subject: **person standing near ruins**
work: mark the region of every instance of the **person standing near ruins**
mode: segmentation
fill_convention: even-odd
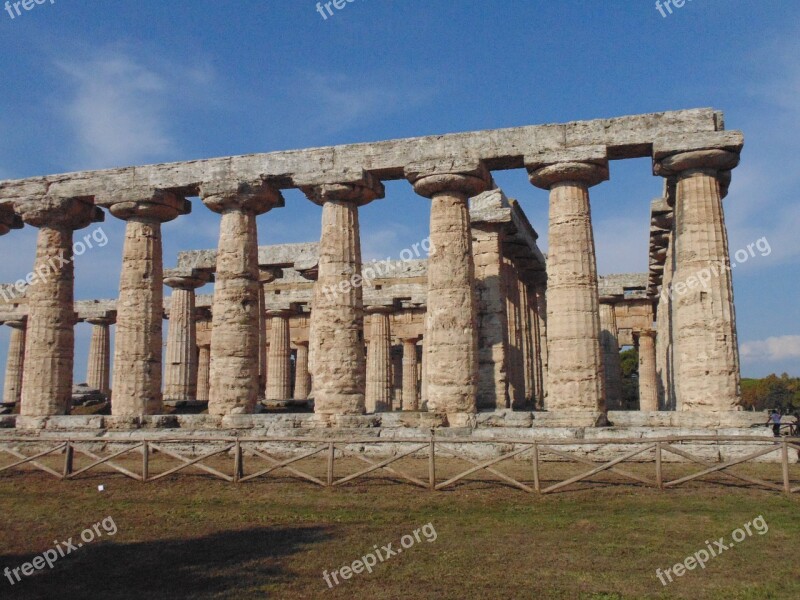
[[[780,437],[781,414],[777,409],[773,409],[770,414],[766,425],[772,424],[773,433],[775,437]]]

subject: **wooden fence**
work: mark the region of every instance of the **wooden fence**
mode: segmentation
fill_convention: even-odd
[[[500,439],[484,440],[438,437],[432,434],[428,439],[324,438],[208,438],[113,440],[89,439],[0,438],[0,455],[10,455],[15,461],[0,467],[0,473],[26,466],[41,470],[59,479],[74,479],[103,465],[137,481],[153,482],[193,467],[217,478],[234,483],[242,483],[265,477],[278,471],[322,487],[339,487],[377,471],[386,471],[399,481],[430,490],[444,490],[478,472],[490,473],[506,484],[526,492],[548,494],[585,480],[605,471],[658,490],[670,489],[712,474],[724,474],[739,481],[788,494],[800,491],[800,485],[794,485],[790,477],[790,449],[800,450],[800,438],[767,439],[760,437],[683,436],[646,439],[565,439],[543,440]],[[780,455],[782,482],[768,481],[745,474],[731,472],[731,468],[776,452]],[[743,444],[762,447],[743,456],[720,462],[694,455],[677,444],[723,444],[728,448]],[[563,462],[586,465],[589,469],[575,476],[543,486],[541,471],[547,457]],[[634,446],[611,460],[599,462],[570,450],[568,446],[595,447]],[[669,453],[704,468],[696,472],[673,479],[664,476],[664,458]],[[427,481],[403,471],[394,463],[406,457],[427,458]],[[469,444],[495,445],[510,448],[508,452],[488,460],[478,460],[464,449]],[[437,458],[453,458],[473,465],[446,479],[437,478]],[[499,470],[499,463],[515,459],[530,468],[530,480],[526,483]],[[376,446],[394,444],[396,453],[385,459],[371,458],[348,446]],[[326,475],[318,477],[300,469],[297,463],[308,458],[325,456]],[[362,461],[367,466],[352,473],[336,475],[336,463],[347,456]],[[151,457],[157,453],[178,461],[178,465],[159,472],[151,472]],[[652,479],[619,466],[635,458],[637,463],[653,464]],[[198,456],[187,456],[175,450],[174,445],[211,445],[215,448]],[[284,444],[300,453],[289,458],[274,457],[275,450],[267,451],[264,444]],[[140,455],[140,468],[131,470],[113,461],[134,452]],[[230,474],[204,463],[214,457],[224,457],[225,462],[232,459]],[[41,462],[46,457],[51,457],[63,454],[59,470]],[[91,463],[75,469],[76,455],[87,457]],[[97,445],[111,447],[107,454],[101,455],[89,450]],[[29,456],[21,450],[30,446],[47,448]],[[257,470],[247,473],[244,464],[259,466]]]

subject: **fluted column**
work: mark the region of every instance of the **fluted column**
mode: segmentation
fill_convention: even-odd
[[[15,202],[15,208],[26,223],[39,228],[35,261],[26,295],[28,302],[28,314],[23,371],[23,382],[21,414],[27,416],[63,415],[68,413],[71,403],[74,356],[74,326],[77,320],[74,308],[74,296],[73,231],[87,226],[93,222],[102,221],[104,214],[100,209],[80,198],[43,197],[24,200]]]
[[[544,410],[546,402],[548,366],[547,341],[547,330],[546,315],[547,311],[546,292],[546,273],[540,272],[534,276],[530,291],[530,302],[532,310],[532,320],[534,324],[534,334],[535,382],[536,387],[535,396],[535,410]]]
[[[402,398],[403,396],[402,410],[413,411],[419,410],[419,401],[417,387],[418,376],[417,357],[417,345],[418,337],[403,339],[402,374]]]
[[[89,388],[98,390],[108,397],[110,390],[110,325],[115,322],[115,317],[92,317],[85,320],[92,325],[92,332],[88,357],[86,381]]]
[[[610,300],[600,302],[601,344],[604,372],[606,396],[606,403],[609,410],[622,410],[622,373],[617,324],[614,305]]]
[[[258,243],[256,216],[276,206],[283,206],[283,198],[275,188],[261,181],[252,182],[218,181],[202,185],[201,192],[204,204],[213,211],[221,214],[220,231],[215,274],[216,279],[212,312],[209,406],[209,414],[222,415],[253,413],[258,397],[259,371],[259,292]]]
[[[4,323],[11,328],[7,358],[4,387],[3,402],[7,404],[15,403],[19,404],[21,400],[24,359],[25,349],[26,327],[26,318],[15,321],[8,321]]]
[[[476,397],[478,374],[477,306],[474,291],[474,268],[468,198],[487,189],[492,178],[481,163],[455,165],[451,164],[419,164],[406,167],[406,176],[413,184],[416,193],[431,199],[430,234],[431,247],[428,262],[427,310],[425,324],[425,351],[427,355],[427,398],[429,411],[446,416],[451,424],[459,424],[465,416],[477,411]]]
[[[308,342],[296,342],[297,352],[296,351],[295,370],[294,399],[299,400],[307,400],[310,390],[310,382],[308,358],[308,353],[309,347]]]
[[[162,408],[162,368],[163,266],[161,225],[191,211],[191,204],[183,198],[169,192],[149,191],[131,195],[128,200],[111,205],[110,209],[113,215],[126,221],[125,236],[115,332],[112,414],[129,417],[161,413]]]
[[[676,405],[675,399],[673,344],[674,329],[672,300],[670,294],[674,264],[673,255],[673,245],[674,234],[670,231],[662,279],[662,284],[657,309],[656,367],[659,380],[659,397],[664,410],[675,410]]]
[[[204,345],[199,347],[198,358],[198,370],[197,383],[196,400],[199,402],[209,402],[210,366],[210,346]]]
[[[392,410],[392,391],[393,393],[390,323],[389,316],[391,311],[391,307],[369,307],[367,311],[370,324],[370,333],[367,358],[365,403],[367,412],[387,412]]]
[[[265,393],[265,399],[270,400],[286,400],[291,398],[291,356],[289,318],[292,313],[287,310],[272,310],[265,313],[270,323],[270,331],[268,351],[267,379]]]
[[[604,147],[563,151],[526,160],[532,184],[550,191],[549,244],[547,265],[548,389],[547,409],[553,411],[605,411],[601,354],[596,260],[588,188],[609,178]]]
[[[519,291],[517,270],[511,260],[504,257],[502,261],[503,285],[506,305],[507,323],[507,335],[508,343],[507,350],[508,404],[498,408],[522,408],[525,401],[525,384],[524,357],[522,321],[522,305]]]
[[[522,341],[522,348],[524,375],[524,404],[519,408],[532,407],[535,396],[535,364],[533,338],[535,326],[533,322],[530,301],[529,287],[526,281],[518,280],[520,303],[520,317]]]
[[[311,365],[316,413],[325,415],[340,414],[362,414],[365,410],[366,370],[363,333],[363,299],[361,283],[361,252],[358,207],[384,195],[383,184],[366,174],[361,181],[349,183],[308,185],[302,188],[309,199],[322,206],[322,227],[319,251],[318,279],[314,287],[311,315],[310,340]]]
[[[197,385],[197,341],[195,317],[195,290],[209,282],[212,278],[208,275],[196,270],[186,272],[176,269],[165,273],[164,284],[174,289],[171,296],[165,364],[164,400],[175,402],[196,401]]]
[[[648,329],[637,332],[639,367],[638,371],[639,391],[639,402],[641,411],[656,411],[659,409],[658,402],[658,387],[657,383],[655,342],[656,334],[655,330]]]
[[[421,343],[420,368],[420,393],[419,406],[420,410],[428,410],[427,377],[427,356],[424,337]]]
[[[727,149],[702,149],[661,156],[662,152],[656,152],[656,174],[678,177],[674,212],[673,259],[674,268],[671,285],[667,293],[671,295],[674,320],[674,378],[677,410],[694,411],[712,411],[735,410],[739,400],[739,361],[728,244],[722,205],[723,190],[720,183],[739,162],[739,147],[734,144]]]

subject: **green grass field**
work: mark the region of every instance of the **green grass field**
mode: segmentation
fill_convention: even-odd
[[[91,598],[114,599],[207,598],[399,598],[407,599],[520,598],[606,599],[653,598],[800,599],[800,498],[741,486],[735,482],[699,483],[664,492],[636,485],[615,485],[613,474],[547,497],[529,494],[495,483],[473,480],[448,491],[432,492],[380,477],[331,490],[280,477],[237,485],[190,473],[146,485],[114,474],[92,473],[78,480],[61,482],[40,472],[0,475],[1,569],[18,567],[54,545],[111,516],[118,531],[87,544],[14,585],[0,577],[0,598]],[[763,535],[755,534],[665,587],[656,576],[656,568],[666,569],[746,523],[761,515],[770,529]],[[402,537],[430,522],[435,541],[423,537],[411,547],[330,589],[322,573],[334,571],[391,542],[396,549]],[[749,473],[779,479],[779,466],[749,465]],[[572,475],[567,465],[550,465],[543,477]],[[524,466],[511,465],[506,472],[524,477]],[[424,472],[424,460],[408,467]],[[631,468],[651,474],[652,465]]]

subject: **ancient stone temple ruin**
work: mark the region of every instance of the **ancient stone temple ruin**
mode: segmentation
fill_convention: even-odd
[[[32,273],[51,273],[28,286],[9,283],[0,292],[0,320],[12,329],[3,402],[19,404],[19,416],[2,417],[15,429],[176,427],[201,428],[271,427],[278,421],[316,428],[466,427],[506,422],[518,427],[591,427],[609,424],[632,427],[746,427],[753,417],[738,411],[739,366],[731,280],[728,247],[722,204],[743,144],[741,132],[725,130],[722,114],[709,108],[643,115],[97,171],[0,182],[0,228],[6,253],[14,230],[24,225],[39,228]],[[651,157],[653,174],[663,179],[663,196],[651,202],[649,273],[597,277],[589,191],[609,179],[609,160]],[[429,236],[400,261],[361,263],[359,207],[384,197],[383,181],[403,179],[431,203]],[[103,219],[105,211],[127,223],[118,298],[112,300],[74,301],[72,260],[73,232]],[[281,190],[296,188],[321,209],[322,231],[319,242],[257,247],[256,215],[284,207]],[[221,216],[218,248],[170,257],[162,257],[161,224],[187,214],[201,203]],[[70,417],[75,323],[80,319],[93,325],[87,380],[89,386],[111,396],[111,416]],[[520,202],[508,198],[494,183],[492,171],[526,168],[531,185],[549,191],[549,246],[546,258]],[[639,347],[639,411],[622,411],[620,347]],[[310,402],[314,411],[291,416],[263,413],[264,406]],[[208,414],[165,415],[166,408],[207,402]],[[698,279],[713,266],[716,275],[708,281]],[[195,291],[213,283],[211,296]]]

